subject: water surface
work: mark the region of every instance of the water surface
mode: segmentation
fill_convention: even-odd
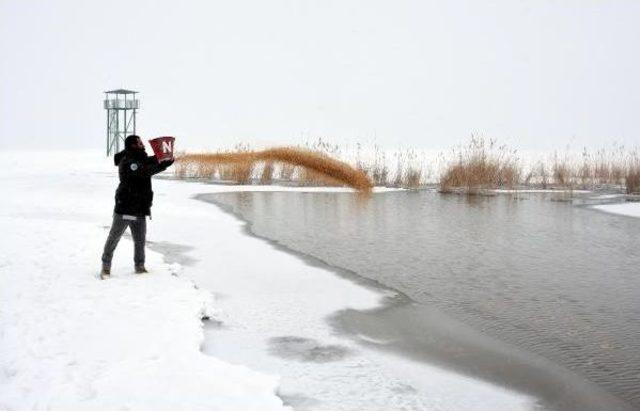
[[[640,236],[640,220],[610,215],[539,194],[487,197],[468,197],[421,191],[376,194],[364,204],[350,193],[240,192],[205,195],[250,222],[253,233],[399,291],[398,300],[371,314],[346,310],[332,319],[335,326],[356,336],[365,334],[383,341],[381,347],[401,349],[404,353],[544,397],[541,402],[556,409],[583,408],[579,403],[613,406],[606,395],[614,396],[640,409]],[[602,388],[602,393],[580,382],[581,377]]]

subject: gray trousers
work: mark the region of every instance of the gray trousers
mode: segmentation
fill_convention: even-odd
[[[110,268],[114,251],[120,239],[127,227],[129,227],[134,241],[134,264],[137,266],[144,265],[145,259],[146,224],[146,217],[142,216],[138,217],[134,220],[126,219],[120,214],[114,213],[112,225],[104,247],[104,251],[102,257],[103,268]]]

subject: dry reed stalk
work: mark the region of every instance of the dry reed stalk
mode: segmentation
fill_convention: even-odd
[[[174,171],[176,176],[179,178],[183,178],[187,176],[187,173],[188,169],[187,164],[183,163],[177,163],[174,167]]]
[[[328,180],[321,174],[315,171],[306,168],[302,168],[299,175],[298,179],[302,185],[307,186],[319,186],[335,184],[335,182]]]
[[[389,171],[386,165],[386,155],[382,151],[378,145],[374,145],[374,163],[372,167],[370,167],[370,176],[376,186],[386,186],[388,182]]]
[[[250,162],[243,162],[239,163],[236,163],[229,165],[230,171],[230,179],[239,183],[240,184],[246,184],[250,182],[253,170],[254,163]]]
[[[263,166],[263,168],[260,179],[260,183],[264,185],[272,184],[274,171],[274,166],[272,162],[265,162]]]
[[[286,181],[292,181],[294,177],[296,169],[297,168],[293,165],[289,164],[282,164],[280,168],[280,179]]]
[[[521,179],[521,170],[515,162],[513,163],[505,163],[501,165],[498,171],[496,182],[499,187],[506,187],[511,189],[517,186]]]
[[[403,177],[402,183],[402,187],[416,189],[420,187],[421,185],[423,175],[422,166],[419,162],[418,155],[416,151],[412,149],[408,149],[406,153],[406,157],[407,163],[406,170]]]
[[[538,175],[542,189],[547,189],[549,185],[549,173],[546,165],[541,161],[538,166]]]
[[[388,176],[389,172],[387,167],[383,163],[382,165],[375,163],[371,173],[371,178],[373,179],[375,186],[386,186],[388,183]]]
[[[445,192],[460,188],[470,192],[475,192],[479,190],[488,188],[507,187],[512,188],[520,183],[521,172],[515,150],[510,150],[505,146],[496,146],[494,139],[487,142],[482,138],[472,137],[468,145],[462,148],[457,154],[458,160],[446,167],[440,178],[440,189]]]
[[[403,183],[404,168],[405,168],[404,164],[405,162],[404,153],[400,151],[393,154],[396,159],[396,169],[394,179],[392,185],[395,187],[401,187]]]
[[[625,178],[626,194],[640,194],[640,162],[629,166]]]
[[[572,185],[571,182],[572,172],[569,164],[567,159],[559,159],[556,155],[552,169],[552,174],[554,182],[557,185],[565,187],[569,187]]]
[[[422,175],[422,170],[414,167],[409,167],[405,173],[404,186],[408,188],[416,189],[420,187],[421,183]]]
[[[250,177],[253,164],[260,161],[281,163],[285,166],[294,167],[301,167],[316,176],[322,176],[323,180],[333,183],[344,184],[366,193],[371,192],[372,184],[366,174],[343,162],[334,159],[322,153],[314,152],[309,150],[289,147],[283,147],[257,151],[249,151],[226,153],[185,154],[178,158],[178,162],[193,164],[214,164],[239,170],[231,174],[236,179],[241,179],[245,181]]]

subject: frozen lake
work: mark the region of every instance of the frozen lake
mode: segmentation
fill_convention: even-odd
[[[371,311],[343,310],[328,319],[337,331],[362,339],[362,343],[448,368],[539,397],[550,408],[582,408],[581,402],[608,401],[608,393],[635,407],[640,407],[640,278],[640,219],[611,215],[558,200],[551,194],[500,195],[495,197],[469,197],[407,191],[375,195],[364,204],[348,193],[239,192],[205,195],[200,197],[218,204],[249,222],[252,233],[334,267],[338,273],[357,281],[399,292],[384,307]],[[589,389],[589,381],[604,390]]]

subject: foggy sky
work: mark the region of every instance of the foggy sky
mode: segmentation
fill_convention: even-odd
[[[160,1],[50,1],[0,0],[0,148],[103,148],[107,116],[102,106],[103,90],[124,87],[142,92],[137,132],[145,138],[174,134],[182,147],[220,147],[242,142],[269,144],[295,143],[322,137],[337,142],[375,142],[388,147],[442,148],[457,144],[473,133],[496,138],[524,149],[553,149],[568,145],[598,147],[612,143],[639,144],[640,70],[640,1],[513,1],[396,1],[350,0]]]

